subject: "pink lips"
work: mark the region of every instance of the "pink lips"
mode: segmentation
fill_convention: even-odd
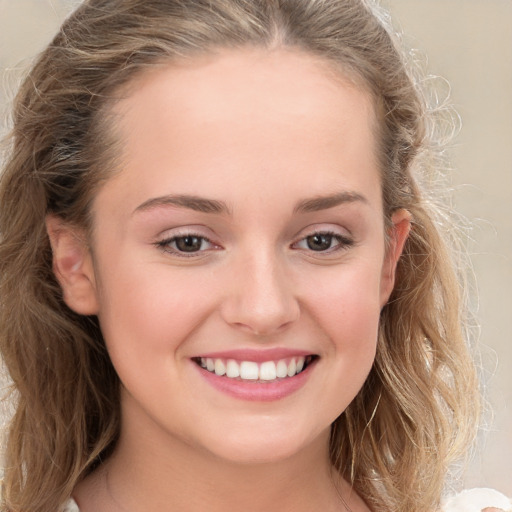
[[[316,357],[305,369],[292,377],[278,378],[271,381],[251,380],[244,380],[237,378],[229,378],[224,375],[220,376],[201,367],[194,362],[195,367],[205,381],[216,389],[232,397],[243,400],[268,402],[283,399],[302,388],[316,365]],[[204,353],[192,359],[197,360],[201,358],[222,359],[226,360],[231,359],[238,361],[251,361],[257,363],[262,363],[266,361],[275,361],[286,359],[311,356],[311,352],[296,350],[276,348],[263,350],[245,349]]]

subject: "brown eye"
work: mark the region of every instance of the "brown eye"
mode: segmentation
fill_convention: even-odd
[[[178,256],[192,256],[199,255],[213,249],[217,249],[218,247],[205,237],[191,233],[180,236],[175,236],[158,242],[155,244],[165,252]]]
[[[350,238],[338,233],[326,231],[319,231],[308,235],[292,245],[293,248],[316,252],[317,253],[324,253],[329,254],[348,249],[349,248],[354,245],[354,240]]]
[[[334,236],[330,234],[318,233],[306,238],[307,247],[311,250],[316,251],[325,251],[331,248],[332,246]]]
[[[203,245],[204,239],[201,237],[190,235],[188,236],[178,237],[174,239],[175,246],[178,251],[185,252],[196,252],[201,250]]]

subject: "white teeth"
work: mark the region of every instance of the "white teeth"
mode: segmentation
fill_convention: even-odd
[[[233,360],[228,360],[227,362],[226,373],[227,377],[232,378],[236,378],[240,376],[239,366],[237,362]]]
[[[215,369],[215,374],[221,376],[225,374],[226,372],[226,368],[223,361],[220,359],[216,359],[215,362],[214,371]]]
[[[259,378],[262,380],[275,380],[276,378],[276,366],[274,362],[273,361],[269,361],[261,364],[259,371]]]
[[[306,364],[306,358],[302,356],[290,358],[289,360],[282,359],[277,361],[268,361],[260,363],[249,361],[243,361],[239,362],[232,359],[211,358],[203,357],[198,360],[200,366],[219,376],[225,376],[228,378],[239,378],[243,380],[259,381],[272,381],[294,376],[302,371]]]
[[[288,373],[288,367],[285,360],[279,360],[277,364],[276,370],[276,374],[278,378],[282,378],[287,377]]]
[[[294,358],[293,357],[288,365],[288,371],[287,373],[289,377],[291,377],[295,375],[297,370],[296,363]]]
[[[243,361],[240,365],[240,378],[248,380],[258,380],[259,376],[259,371],[257,362]]]

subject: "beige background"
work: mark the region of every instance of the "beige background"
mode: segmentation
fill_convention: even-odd
[[[430,73],[444,77],[452,84],[452,101],[462,118],[462,129],[451,150],[451,159],[455,168],[453,179],[458,209],[473,222],[470,249],[477,279],[480,299],[477,313],[481,328],[480,342],[483,362],[483,375],[494,418],[487,414],[479,449],[466,480],[466,485],[492,486],[512,497],[512,0],[381,0],[391,9],[395,26],[404,28],[406,45],[422,50],[429,57],[424,59]],[[0,107],[2,114],[23,69],[30,63],[30,59],[46,44],[77,0],[0,0]]]

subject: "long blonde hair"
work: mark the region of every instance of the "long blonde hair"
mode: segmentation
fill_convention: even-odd
[[[394,40],[371,5],[363,0],[88,0],[71,15],[26,78],[15,100],[10,152],[0,184],[0,347],[13,383],[16,408],[8,434],[1,510],[43,512],[57,509],[68,498],[77,482],[109,456],[119,435],[119,380],[110,362],[96,317],[81,317],[66,307],[52,271],[52,256],[44,220],[48,212],[90,229],[90,204],[102,182],[116,169],[116,146],[109,129],[109,109],[124,86],[149,67],[225,47],[291,47],[321,57],[371,92],[380,121],[379,137],[385,218],[389,221],[392,212],[403,207],[412,214],[413,228],[398,266],[397,283],[389,303],[382,309],[376,361],[367,381],[353,402],[333,425],[330,446],[332,462],[375,511],[427,512],[438,506],[447,465],[461,453],[473,436],[478,401],[475,374],[464,336],[459,284],[450,255],[435,222],[435,210],[425,198],[413,174],[427,171],[433,161],[423,157],[431,147],[428,108]]]

